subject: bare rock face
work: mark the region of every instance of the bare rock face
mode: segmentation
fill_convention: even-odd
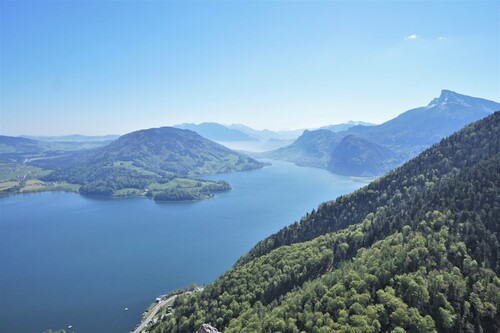
[[[199,329],[197,332],[198,333],[220,333],[217,329],[212,326],[208,324],[203,324]]]

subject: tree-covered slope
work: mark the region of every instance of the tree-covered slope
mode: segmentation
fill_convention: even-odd
[[[118,162],[132,162],[135,166],[152,172],[167,171],[175,174],[192,176],[250,169],[261,167],[260,163],[248,157],[207,139],[192,131],[179,129],[171,127],[162,127],[133,132],[122,136],[109,145],[86,156],[83,160],[83,164],[104,164],[111,165]]]
[[[311,131],[305,130],[299,138],[290,145],[278,149],[264,154],[262,155],[268,158],[290,161],[302,166],[310,166],[322,168],[326,168],[330,159],[330,151],[342,140],[343,135],[335,133],[329,130],[323,129]]]
[[[173,315],[156,328],[155,332],[194,332],[201,323],[210,322],[224,332],[498,332],[500,328],[500,234],[500,112],[469,126],[434,146],[396,170],[357,192],[322,205],[302,220],[261,242],[232,268],[200,293],[177,298]]]
[[[342,139],[342,141],[334,147],[330,154],[330,159],[326,168],[333,173],[352,176],[374,176],[382,174],[390,170],[396,161],[397,162],[396,154],[384,147],[373,143],[353,135],[348,135]]]
[[[30,139],[17,137],[6,136],[0,135],[0,155],[13,154],[11,153],[22,154],[36,154],[44,151],[44,148],[38,141]]]
[[[43,160],[35,162],[37,166],[56,170],[44,179],[54,181],[61,180],[76,184],[81,184],[80,192],[86,194],[96,194],[109,195],[123,189],[133,189],[142,191],[150,184],[154,182],[165,183],[176,177],[190,177],[234,171],[241,171],[259,168],[264,164],[202,137],[193,131],[167,127],[162,127],[133,132],[122,136],[107,146],[83,152],[79,152],[60,159]]]

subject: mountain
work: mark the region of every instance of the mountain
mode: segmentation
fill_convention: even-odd
[[[195,124],[190,123],[177,125],[173,127],[184,129],[187,129],[193,131],[210,140],[223,142],[226,141],[254,141],[258,139],[249,135],[239,130],[227,127],[218,123],[206,122],[207,123]]]
[[[102,146],[109,143],[105,141],[73,142],[49,142],[19,137],[4,136],[0,135],[0,162],[8,163],[13,162],[21,162],[29,158],[47,158],[73,151],[90,149]],[[0,181],[3,179],[0,176]]]
[[[476,121],[489,115],[495,111],[500,110],[500,103],[459,94],[448,90],[442,90],[440,96],[432,100],[427,106],[414,109],[405,112],[397,117],[377,126],[356,126],[348,129],[348,133],[360,136],[370,141],[386,146],[408,146],[413,147],[418,146],[427,147],[458,130],[469,123]]]
[[[221,332],[428,332],[500,332],[500,225],[498,219],[500,205],[500,111],[443,140],[407,163],[352,194],[324,203],[295,223],[260,242],[231,268],[201,292],[176,297],[171,315],[157,325],[151,332],[193,332],[203,323],[209,322]]]
[[[280,141],[285,142],[292,140],[294,140],[301,135],[304,130],[303,129],[287,131],[272,131],[267,129],[261,130],[256,130],[242,124],[221,125],[221,124],[210,122],[198,124],[187,123],[173,126],[177,128],[188,129],[196,132],[204,137],[214,141],[222,143],[229,148],[235,146],[232,142],[245,143],[251,151],[262,151],[262,149],[267,148],[273,149],[273,144],[265,144],[267,141],[276,143]]]
[[[291,144],[273,151],[264,154],[262,155],[268,158],[290,161],[302,166],[310,166],[322,168],[326,168],[330,159],[330,154],[332,148],[342,140],[343,136],[328,130],[322,129],[324,130],[315,130],[313,131],[305,130],[299,138]]]
[[[342,132],[347,130],[352,127],[360,125],[365,126],[374,126],[376,125],[371,123],[360,121],[348,121],[347,123],[343,123],[339,124],[325,126],[318,128],[320,129],[324,129],[329,130],[335,132]]]
[[[359,174],[350,162],[342,158],[346,154],[345,149],[337,146],[344,137],[352,135],[367,140],[363,143],[366,149],[370,141],[372,147],[379,147],[373,156],[375,160],[370,160],[363,156],[355,156],[356,152],[348,154],[349,161],[365,161],[365,171],[369,174],[378,175],[400,165],[405,161],[414,156],[446,136],[472,122],[480,119],[500,109],[500,104],[492,101],[458,94],[448,90],[443,90],[438,98],[433,99],[427,106],[413,109],[403,113],[397,117],[382,124],[373,126],[359,125],[353,126],[344,131],[336,133],[335,139],[325,141],[325,129],[313,131],[306,133],[290,145],[261,155],[265,157],[291,161],[299,165],[311,166],[341,171],[345,174],[353,176]],[[392,152],[394,156],[382,156],[380,146],[387,148]],[[361,154],[367,154],[365,149],[360,149],[356,151]],[[334,156],[332,152],[341,152],[341,157]],[[305,140],[308,144],[302,144]],[[329,161],[335,161],[329,165]],[[358,139],[358,144],[362,143]]]
[[[333,149],[330,154],[330,160],[326,168],[333,173],[352,176],[358,176],[369,177],[382,174],[390,170],[393,165],[396,158],[396,154],[386,148],[353,135],[348,135],[341,140]]]
[[[267,129],[261,130],[256,130],[252,128],[242,124],[233,124],[225,126],[231,129],[237,130],[242,132],[253,138],[264,141],[267,140],[272,139],[276,139],[280,137],[280,135],[273,131]]]
[[[304,129],[277,131],[272,131],[267,129],[261,130],[256,130],[242,124],[232,124],[225,127],[227,127],[238,130],[262,141],[275,140],[294,140],[298,138],[303,133]]]
[[[154,189],[166,189],[168,183],[178,178],[191,178],[203,175],[235,171],[241,171],[261,168],[264,164],[209,140],[192,131],[169,127],[162,127],[133,132],[121,136],[107,146],[86,151],[81,151],[58,158],[32,161],[33,165],[46,169],[56,170],[42,179],[46,181],[64,181],[69,183],[82,185],[79,192],[86,194],[120,195],[124,193],[150,192]],[[187,181],[191,187],[196,187],[196,182]],[[183,197],[184,193],[175,193],[179,197]],[[225,184],[220,188],[228,188]]]
[[[122,162],[131,162],[135,167],[152,172],[166,171],[175,175],[188,176],[194,176],[252,169],[262,166],[259,162],[204,138],[200,135],[190,130],[184,130],[171,127],[162,127],[133,132],[122,136],[107,146],[88,154],[81,162],[85,164],[101,165],[99,164],[111,165]]]
[[[0,154],[16,153],[21,154],[34,154],[42,152],[44,149],[42,145],[38,141],[30,139],[17,137],[6,136],[0,135]]]
[[[118,135],[90,136],[76,134],[71,135],[57,136],[35,136],[23,135],[19,137],[31,139],[39,141],[52,142],[102,142],[104,141],[109,143],[110,142],[117,139],[120,136]]]

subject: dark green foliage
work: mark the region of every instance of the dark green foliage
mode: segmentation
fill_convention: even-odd
[[[173,316],[156,328],[156,332],[194,332],[201,323],[209,322],[224,332],[494,332],[500,331],[500,247],[499,243],[500,223],[500,112],[493,115],[460,131],[395,171],[353,194],[323,205],[297,223],[263,241],[231,269],[200,293],[181,297],[176,300]]]
[[[202,187],[201,192],[204,193],[208,194],[209,193],[213,193],[229,191],[231,190],[231,188],[230,184],[225,181],[220,180],[216,182],[206,185]]]
[[[207,199],[212,195],[208,194],[204,194],[199,191],[190,190],[173,188],[174,189],[168,189],[161,192],[153,196],[155,201],[191,201]]]
[[[173,188],[161,191],[161,192],[154,195],[154,201],[191,201],[207,199],[213,197],[215,193],[227,191],[231,191],[231,186],[227,182],[223,181],[219,181],[211,183],[202,186],[200,181],[199,188]]]

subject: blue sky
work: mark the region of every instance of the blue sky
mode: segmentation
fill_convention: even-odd
[[[450,89],[464,94],[500,101],[500,2],[462,1],[393,1],[257,2],[67,1],[2,1],[0,5],[1,87],[0,133],[5,135],[120,134],[139,129],[188,122],[214,121],[224,123],[243,123],[255,128],[287,129],[313,127],[353,120],[383,122],[410,108],[425,105],[443,89]]]

